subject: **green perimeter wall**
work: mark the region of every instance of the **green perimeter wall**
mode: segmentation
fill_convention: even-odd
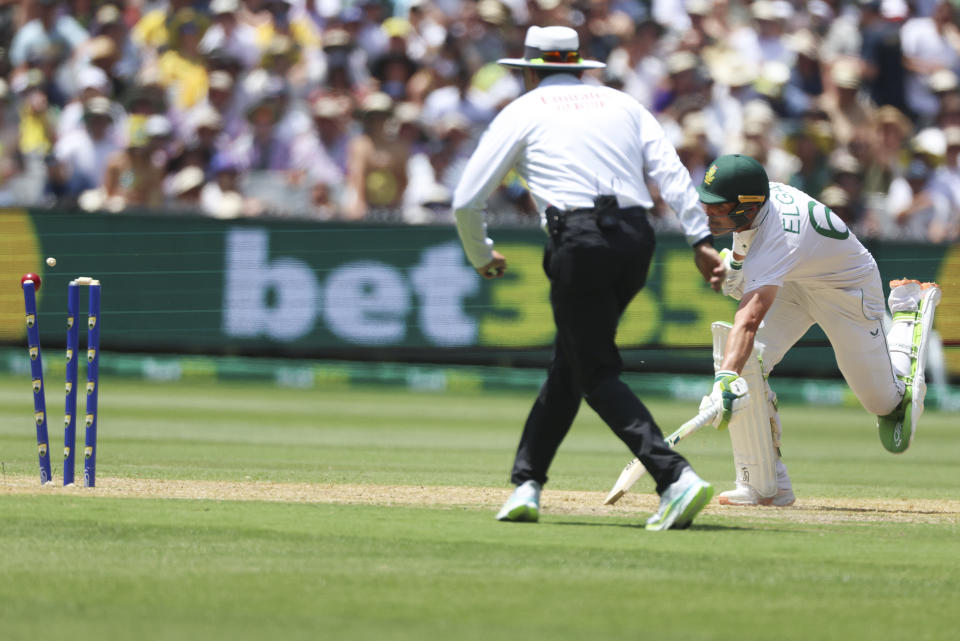
[[[0,289],[0,342],[14,347],[25,343],[20,275],[31,270],[42,275],[39,319],[44,347],[64,344],[66,283],[77,275],[93,276],[103,281],[102,348],[108,351],[165,352],[534,365],[545,362],[553,336],[546,281],[540,266],[544,236],[538,229],[492,229],[490,233],[511,264],[507,278],[492,282],[483,281],[465,261],[454,228],[307,222],[260,219],[227,221],[177,215],[103,214],[68,211],[0,210],[0,276],[7,285]],[[618,336],[628,368],[644,371],[710,371],[710,321],[731,320],[736,302],[710,292],[693,267],[690,250],[679,236],[661,233],[648,284],[627,310]],[[936,324],[948,345],[960,344],[960,250],[953,246],[870,244],[885,279],[904,276],[940,281],[945,293]],[[778,368],[782,373],[834,376],[836,368],[822,333],[814,329]],[[960,373],[957,349],[947,349],[952,374]],[[43,263],[46,256],[58,258],[53,269]]]

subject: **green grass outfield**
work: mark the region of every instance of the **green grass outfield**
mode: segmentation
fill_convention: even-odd
[[[900,457],[883,451],[871,418],[860,408],[783,407],[784,451],[799,499],[796,509],[729,510],[712,504],[687,532],[647,533],[641,526],[654,503],[647,478],[616,509],[598,506],[630,455],[585,404],[552,469],[540,524],[497,524],[492,515],[509,491],[508,472],[530,395],[426,393],[388,390],[297,390],[245,384],[152,384],[109,378],[102,380],[98,487],[92,490],[39,487],[29,381],[0,376],[0,638],[141,639],[628,639],[675,640],[956,639],[960,625],[960,428],[956,415],[929,412],[912,449]],[[733,480],[728,438],[708,428],[679,445],[703,476],[725,490]],[[62,398],[49,380],[48,401],[55,478],[59,483]],[[697,411],[695,405],[646,400],[667,432]],[[193,486],[202,499],[163,498]]]

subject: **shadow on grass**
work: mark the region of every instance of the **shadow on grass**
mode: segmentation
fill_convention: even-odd
[[[808,510],[830,512],[876,514],[888,514],[949,516],[960,515],[960,513],[951,511],[932,509],[928,510],[920,509],[894,508],[863,507],[845,506],[812,505],[803,505],[802,508]]]
[[[644,522],[630,523],[596,522],[574,521],[545,521],[541,520],[540,525],[570,526],[591,527],[615,527],[629,529],[638,529],[643,530],[645,526]],[[753,527],[738,525],[731,526],[729,525],[705,524],[695,523],[686,529],[693,531],[748,531],[758,529]]]

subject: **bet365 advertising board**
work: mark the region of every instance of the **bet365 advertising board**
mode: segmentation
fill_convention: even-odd
[[[466,261],[453,226],[374,225],[262,219],[226,221],[172,214],[108,214],[10,209],[0,211],[0,305],[0,342],[11,345],[25,341],[20,275],[37,271],[44,280],[39,296],[41,334],[45,347],[64,344],[67,282],[78,276],[91,276],[103,282],[102,341],[103,350],[182,352],[282,356],[379,358],[508,363],[545,358],[555,335],[541,263],[545,235],[538,229],[490,229],[498,250],[508,258],[509,275],[497,281],[483,281]],[[661,234],[647,286],[625,312],[618,336],[628,367],[653,371],[709,368],[710,321],[731,320],[737,303],[710,291],[694,268],[691,252],[680,236]],[[960,247],[874,243],[870,245],[885,279],[904,276],[938,280],[945,288],[936,326],[948,345],[960,342]],[[781,367],[818,375],[836,371],[822,334],[813,330]],[[949,350],[954,373],[960,371],[960,359]],[[46,256],[58,259],[55,267],[45,265]]]

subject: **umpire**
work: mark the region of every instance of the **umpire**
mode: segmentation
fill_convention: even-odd
[[[661,497],[660,510],[647,521],[647,529],[685,528],[712,496],[713,488],[694,473],[685,459],[666,445],[661,432],[646,407],[619,378],[623,365],[614,339],[620,316],[634,296],[644,285],[656,244],[647,215],[654,202],[644,178],[656,183],[665,201],[678,213],[699,271],[717,289],[720,259],[713,247],[706,219],[689,175],[655,118],[629,95],[607,87],[585,84],[579,79],[583,70],[604,68],[605,64],[580,57],[578,34],[570,27],[533,27],[526,34],[524,58],[498,60],[499,65],[522,69],[526,93],[504,108],[490,125],[468,163],[453,198],[457,227],[467,258],[484,278],[500,278],[508,264],[487,236],[483,210],[487,199],[512,167],[525,179],[549,236],[543,260],[557,332],[553,358],[545,382],[524,426],[510,480],[518,486],[496,517],[504,521],[536,521],[539,517],[539,497],[550,465],[577,412],[583,397],[650,472]]]

